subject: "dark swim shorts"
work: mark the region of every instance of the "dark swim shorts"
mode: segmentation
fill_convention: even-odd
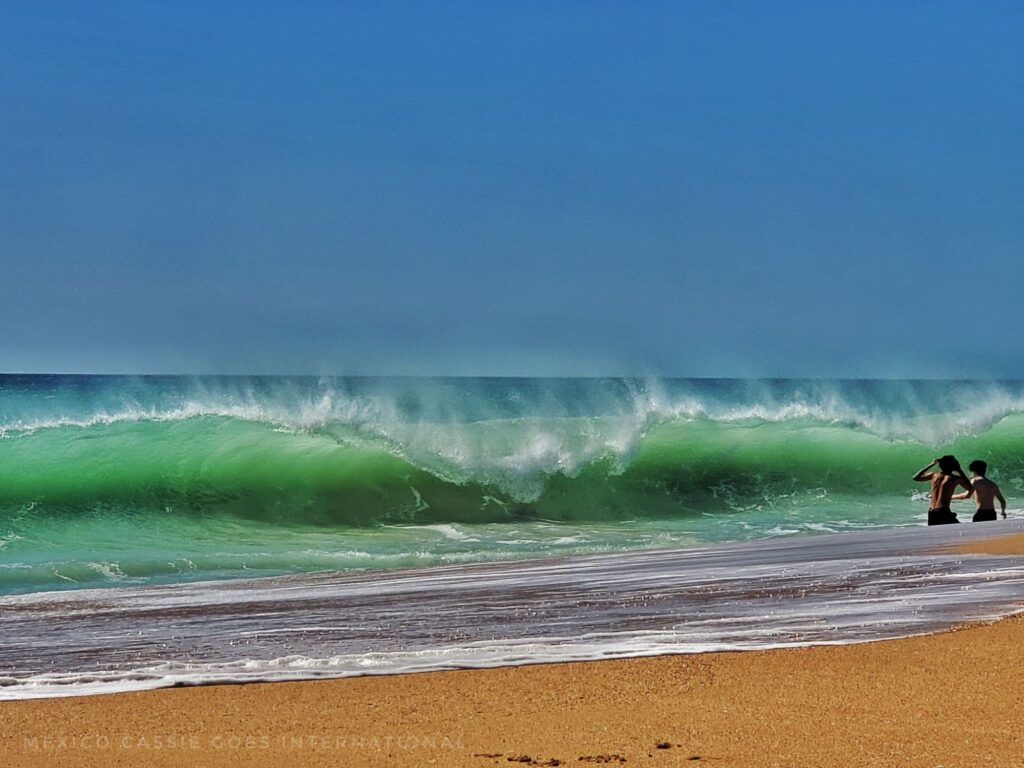
[[[978,510],[973,517],[973,522],[992,521],[997,521],[997,515],[995,509],[988,509],[986,510]]]
[[[955,514],[947,507],[938,508],[929,510],[928,515],[928,526],[936,525],[951,524],[960,522]]]

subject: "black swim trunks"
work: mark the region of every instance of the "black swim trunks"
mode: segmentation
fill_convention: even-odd
[[[973,518],[973,522],[992,521],[997,521],[997,516],[995,509],[989,509],[983,510],[979,509],[975,514]]]
[[[928,526],[936,525],[952,524],[960,522],[955,514],[947,507],[932,509],[928,511]]]

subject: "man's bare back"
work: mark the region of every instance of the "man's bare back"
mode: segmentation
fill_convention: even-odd
[[[997,484],[986,478],[981,477],[972,480],[973,496],[979,509],[994,509],[997,498],[1001,503],[1003,512],[1005,512],[1005,500],[1002,496]]]
[[[949,507],[959,487],[971,488],[970,484],[964,477],[950,474],[933,473],[931,479],[931,488],[930,509],[943,509]]]
[[[931,485],[930,504],[928,515],[928,526],[960,522],[950,508],[950,504],[958,487],[962,487],[968,491],[972,491],[972,486],[954,456],[945,456],[933,461],[914,475],[913,479],[918,482],[929,481]],[[939,466],[940,472],[928,472],[935,465]]]
[[[995,502],[999,500],[1002,517],[1006,519],[1006,501],[997,484],[987,478],[984,474],[987,470],[987,464],[979,460],[971,463],[970,467],[972,471],[971,487],[969,491],[954,495],[952,500],[959,500],[972,498],[976,501],[977,509],[974,521],[995,520]]]

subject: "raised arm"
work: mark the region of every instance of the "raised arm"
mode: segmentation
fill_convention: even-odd
[[[918,482],[931,480],[932,474],[929,470],[938,463],[938,459],[935,459],[915,474],[913,480]]]

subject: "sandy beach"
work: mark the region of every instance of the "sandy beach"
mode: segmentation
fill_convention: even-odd
[[[0,330],[0,768],[473,768],[703,765],[742,768],[1024,768],[1024,336],[1014,318],[1024,290],[1024,224],[1022,55],[1024,2],[338,2],[17,2],[4,3],[0,35]]]
[[[199,765],[490,766],[515,764],[580,765],[589,764],[759,766],[907,765],[924,766],[1024,765],[1024,617],[1013,617],[991,624],[970,626],[929,636],[855,645],[663,657],[359,678],[330,681],[185,688],[86,697],[8,702],[0,705],[0,764],[12,766],[75,765]],[[1024,537],[1014,536],[972,544],[963,551],[1018,553],[1024,551]]]
[[[963,545],[954,548],[954,551],[965,553],[1000,555],[1016,555],[1024,553],[1024,534],[1011,534],[1013,535],[1002,536],[976,541]]]

